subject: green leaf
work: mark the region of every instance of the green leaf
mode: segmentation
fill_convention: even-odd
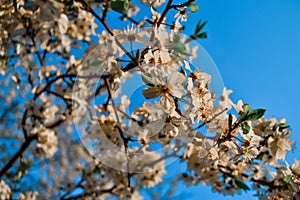
[[[180,37],[177,33],[175,36],[174,34],[173,41],[175,43],[181,42],[180,41]]]
[[[143,73],[142,75],[142,79],[143,83],[149,87],[154,87],[155,85],[153,82],[152,78],[150,73]]]
[[[278,124],[275,124],[272,129],[273,131],[277,131],[276,130],[278,126]]]
[[[244,113],[248,113],[251,109],[251,105],[247,104],[245,104],[241,107],[244,109]]]
[[[149,99],[158,97],[161,93],[161,88],[159,87],[149,87],[151,88],[146,88],[142,91],[142,95],[143,94],[145,98]]]
[[[240,114],[240,116],[243,120],[245,117],[245,115],[246,117],[251,109],[251,105],[247,104],[244,104],[242,107],[244,111]]]
[[[186,47],[185,44],[181,43],[182,42],[176,42],[178,43],[174,43],[173,46],[173,50],[177,53],[184,55],[191,55],[186,51]]]
[[[203,29],[207,22],[208,21],[206,21],[202,23],[202,22],[203,21],[199,20],[196,26],[195,32],[195,36],[196,35]]]
[[[207,33],[205,32],[198,34],[196,36],[197,39],[199,39],[207,38]]]
[[[236,179],[234,181],[238,188],[243,189],[245,191],[250,190],[250,188],[244,183]]]
[[[119,12],[127,12],[129,8],[129,0],[113,0],[115,1],[111,1],[111,8],[116,11]]]
[[[189,6],[191,10],[191,12],[195,13],[196,12],[198,11],[199,7],[197,4],[190,4]]]
[[[285,176],[285,178],[283,179],[283,183],[286,184],[290,183],[292,176],[290,175],[289,175]]]
[[[243,133],[244,134],[248,134],[250,130],[250,126],[246,123],[243,123],[241,126]]]
[[[273,131],[277,131],[276,130],[278,127],[280,132],[281,131],[287,128],[291,128],[290,127],[288,124],[284,123],[278,123],[274,125],[272,129]]]
[[[281,131],[285,129],[290,127],[290,126],[284,123],[279,123],[278,128],[279,126],[279,131]]]
[[[243,117],[244,119],[242,120],[247,121],[253,121],[257,120],[263,116],[266,110],[264,109],[257,109],[250,111],[244,116]]]

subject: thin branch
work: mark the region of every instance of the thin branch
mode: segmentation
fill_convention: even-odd
[[[166,7],[161,16],[157,24],[157,27],[159,27],[163,20],[166,16],[168,12],[171,8],[171,3],[172,5],[173,0],[169,0]]]
[[[109,0],[106,0],[103,13],[102,18],[104,21],[106,18],[109,6]]]
[[[91,13],[94,17],[100,21],[109,33],[109,34],[113,36],[114,34],[110,28],[107,24],[105,18],[106,20],[106,13],[108,8],[107,8],[108,6],[106,5],[103,13],[103,17],[101,18],[87,3],[83,0],[76,0],[79,2],[83,5],[83,9],[87,10],[86,11]]]
[[[218,113],[210,119],[207,121],[202,122],[200,125],[193,129],[191,130],[194,131],[198,129],[201,128],[212,121],[213,120],[217,117],[229,109],[227,108],[224,109]]]
[[[127,13],[124,13],[119,11],[113,10],[116,12],[122,15],[121,18],[125,18],[128,19],[128,20],[136,25],[140,24],[139,23],[139,22],[135,20],[131,17],[128,16]]]
[[[10,106],[6,108],[5,109],[1,116],[0,117],[0,125],[4,120],[4,118],[10,113],[8,112],[13,112],[13,111],[18,104],[18,102],[12,102]]]
[[[117,187],[115,186],[112,187],[112,188],[104,190],[96,191],[92,191],[88,193],[79,194],[74,196],[62,198],[59,199],[64,200],[72,200],[81,199],[85,199],[85,197],[90,197],[94,195],[92,194],[97,194],[108,193],[112,194],[113,190]]]
[[[249,181],[251,181],[255,183],[257,183],[264,186],[274,189],[278,189],[284,187],[284,185],[276,185],[275,186],[274,181],[269,182],[264,180],[258,179],[254,179],[254,177],[251,177]],[[229,177],[234,178],[235,178],[235,176],[228,172],[224,171],[225,170],[229,170],[232,171],[231,169],[222,165],[218,165],[218,166],[220,169],[219,171],[223,174]],[[248,180],[250,176],[244,173],[241,174],[241,175]],[[224,169],[223,171],[222,168]]]
[[[89,75],[83,76],[85,75],[68,74],[62,74],[64,75],[60,75],[49,81],[46,86],[34,95],[34,100],[36,100],[42,93],[47,91],[50,87],[52,84],[61,79],[68,78],[74,78],[85,79],[100,78],[104,78],[107,76],[103,75],[102,76],[96,75]]]
[[[46,56],[46,50],[45,52],[44,50],[43,57],[38,50],[38,47],[37,46],[34,38],[32,34],[31,36],[31,39],[34,47],[37,49],[35,53],[36,53],[37,56],[41,66],[44,67],[45,67],[45,60],[44,60]]]
[[[122,113],[125,117],[133,121],[134,122],[138,123],[139,126],[143,126],[143,122],[134,118],[130,116],[125,112],[118,108],[117,109],[118,111]]]
[[[26,109],[23,114],[21,122],[23,134],[25,139],[26,140],[28,136],[27,135],[27,131],[25,127],[26,123],[26,119],[28,111],[27,109]]]
[[[106,13],[107,11],[105,7],[105,9],[102,17],[101,17],[83,0],[76,0],[79,1],[84,7],[84,8],[86,11],[91,13],[95,18],[101,22],[101,23],[109,33],[111,36],[115,36],[115,35],[112,30],[108,25],[106,19]],[[121,49],[132,61],[136,67],[139,67],[142,71],[146,71],[140,66],[140,64],[136,58],[129,53],[126,49],[120,42],[117,38],[114,38],[116,43]]]
[[[128,155],[128,140],[125,136],[121,128],[121,123],[118,115],[116,106],[114,101],[112,97],[112,92],[110,86],[110,84],[107,78],[104,79],[106,85],[109,97],[112,103],[113,109],[116,117],[117,123],[118,124],[117,127],[119,133],[123,141],[126,155]],[[129,161],[127,156],[127,175],[128,187],[130,187],[130,178],[131,176],[129,172]]]
[[[0,173],[0,179],[5,175],[8,170],[12,167],[19,157],[21,157],[24,152],[29,146],[33,140],[37,139],[37,135],[33,135],[28,137],[27,138],[20,148],[9,161],[1,170]]]
[[[71,198],[75,198],[73,197],[67,197],[69,196],[73,193],[75,189],[80,187],[83,188],[82,184],[84,180],[83,177],[71,190],[67,192],[59,198],[61,199],[59,200],[65,200]]]

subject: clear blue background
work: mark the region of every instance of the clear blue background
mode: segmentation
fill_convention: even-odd
[[[199,41],[211,56],[217,65],[223,78],[225,86],[234,91],[232,97],[235,102],[240,99],[256,108],[267,108],[266,117],[286,118],[292,129],[293,134],[292,137],[296,142],[294,153],[289,153],[288,158],[289,162],[293,162],[295,158],[300,159],[300,126],[299,122],[300,114],[300,88],[298,82],[300,78],[300,0],[232,0],[228,1],[222,0],[203,0],[197,2],[200,8],[197,14],[192,15],[189,23],[192,25],[187,28],[187,32],[192,32],[199,18],[209,21],[205,29],[208,33],[208,39]],[[213,193],[208,187],[199,186],[186,189],[182,187],[182,192],[187,194],[185,197],[176,199],[228,199],[229,197]],[[253,193],[249,192],[234,197],[233,199],[256,199],[252,195]]]

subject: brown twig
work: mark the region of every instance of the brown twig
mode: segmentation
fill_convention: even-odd
[[[90,197],[94,195],[92,194],[98,194],[107,193],[112,194],[114,189],[117,187],[115,186],[111,187],[113,188],[102,190],[97,191],[93,191],[86,193],[80,194],[68,197],[61,197],[60,200],[72,200],[81,199],[85,199],[85,197]]]
[[[209,123],[217,117],[229,109],[227,108],[224,109],[218,113],[210,119],[207,121],[202,122],[200,125],[193,129],[192,130],[194,131],[198,129],[203,127],[204,126]]]
[[[0,178],[1,180],[2,176],[6,174],[6,173],[13,165],[17,160],[20,156],[21,157],[24,152],[29,146],[33,140],[37,139],[37,135],[33,135],[28,137],[27,138],[24,143],[23,143],[21,147],[14,155],[5,166],[1,169],[0,174]]]
[[[76,0],[80,2],[81,2],[84,7],[84,9],[92,14],[95,18],[101,22],[101,23],[109,33],[112,37],[113,36],[115,35],[112,30],[108,25],[106,19],[107,8],[104,9],[103,16],[101,17],[83,0]],[[138,62],[136,58],[131,55],[120,42],[116,37],[115,40],[116,43],[128,57],[132,60],[134,64],[143,70]],[[108,5],[105,6],[108,7]]]
[[[274,181],[269,182],[264,180],[259,179],[255,179],[252,177],[249,179],[250,176],[244,173],[240,173],[242,174],[240,175],[248,180],[270,188],[277,189],[284,187],[284,185],[275,185]],[[234,178],[236,177],[232,174],[228,172],[224,171],[225,170],[233,171],[227,167],[224,166],[219,164],[218,166],[220,169],[219,171],[223,174],[229,177]]]
[[[163,20],[166,16],[168,12],[171,8],[171,7],[173,0],[169,0],[166,6],[166,7],[163,12],[157,24],[157,27],[159,27]]]
[[[125,152],[127,156],[128,153],[128,140],[125,136],[122,129],[121,128],[121,123],[118,115],[117,110],[115,103],[113,99],[112,92],[110,86],[110,84],[107,78],[104,79],[106,85],[109,97],[109,98],[111,101],[114,112],[116,117],[117,123],[117,128],[121,138],[123,140]],[[130,178],[131,176],[129,170],[129,161],[127,157],[127,177],[128,187],[130,187]]]

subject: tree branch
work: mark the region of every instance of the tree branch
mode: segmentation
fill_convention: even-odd
[[[121,128],[121,123],[118,115],[116,106],[114,101],[112,97],[112,92],[110,86],[110,84],[107,78],[104,79],[106,85],[109,97],[112,103],[113,109],[114,110],[117,122],[117,128],[122,140],[123,140],[126,156],[128,155],[128,140],[125,136],[122,129]],[[128,187],[130,187],[130,178],[131,176],[129,170],[129,161],[127,156],[127,175]]]
[[[21,147],[14,155],[5,166],[1,169],[0,174],[0,179],[5,175],[8,170],[12,167],[19,157],[21,157],[23,153],[29,146],[33,140],[37,139],[37,135],[35,135],[31,136],[27,137],[27,138]]]
[[[166,7],[161,16],[157,24],[157,27],[159,27],[163,20],[166,16],[168,12],[171,8],[171,3],[172,5],[173,0],[169,0]]]

